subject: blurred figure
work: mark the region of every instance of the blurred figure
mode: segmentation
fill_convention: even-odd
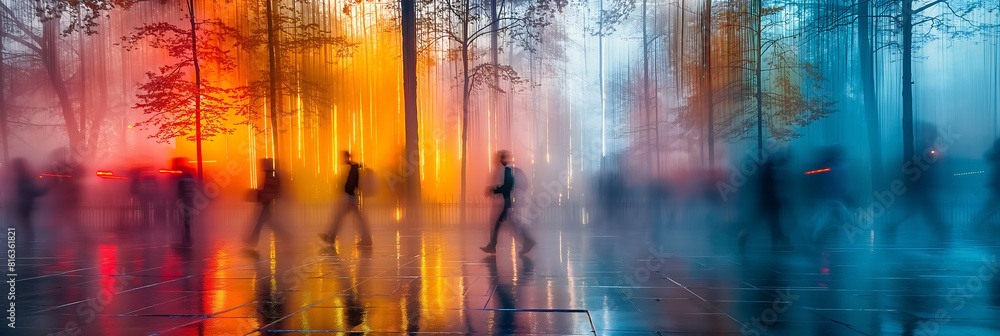
[[[622,187],[624,184],[623,178],[615,171],[610,170],[606,171],[602,170],[599,173],[596,184],[596,197],[598,200],[600,208],[603,209],[605,220],[612,220],[619,217],[620,202],[622,201],[624,194]]]
[[[156,172],[151,166],[145,165],[141,165],[133,168],[130,172],[130,191],[134,201],[139,211],[139,219],[142,223],[151,224],[156,217],[158,191],[156,177]]]
[[[78,157],[67,148],[60,148],[52,153],[52,170],[57,176],[53,183],[49,188],[52,193],[51,200],[56,211],[53,215],[53,222],[59,225],[75,229],[82,232],[79,228],[81,224],[78,214],[81,204],[83,190],[82,179],[87,175],[83,166]]]
[[[988,162],[990,169],[987,186],[990,196],[979,213],[977,213],[972,222],[973,228],[977,230],[985,229],[987,223],[996,213],[1000,205],[1000,139],[997,139],[992,146],[984,155],[984,159]]]
[[[775,246],[788,244],[788,239],[781,224],[783,205],[787,203],[784,193],[788,189],[781,176],[786,173],[785,167],[788,159],[784,153],[775,153],[765,160],[761,166],[759,173],[760,175],[758,201],[758,219],[757,223],[766,222],[771,230],[771,243]],[[739,247],[744,247],[749,235],[748,229],[744,229],[739,236]]]
[[[838,146],[828,146],[820,150],[820,158],[817,169],[806,172],[806,174],[815,176],[818,186],[816,190],[817,206],[811,222],[815,225],[812,235],[814,241],[818,241],[829,228],[831,224],[836,224],[839,228],[852,223],[856,219],[846,205],[851,203],[851,193],[848,186],[849,178],[843,147]]]
[[[498,214],[492,229],[489,243],[485,246],[480,248],[484,253],[496,253],[496,248],[499,230],[501,224],[509,219],[513,206],[512,194],[515,189],[514,169],[508,165],[512,159],[509,152],[505,150],[501,150],[496,154],[497,164],[502,166],[504,169],[498,169],[497,173],[503,176],[497,176],[496,181],[500,181],[502,184],[489,188],[486,192],[487,196],[501,195],[503,199],[498,210]],[[530,252],[536,243],[525,230],[515,221],[511,221],[513,228],[521,237],[523,241],[522,249],[520,253],[522,255]]]
[[[16,158],[12,163],[16,188],[15,212],[16,218],[16,224],[20,226],[24,231],[25,236],[29,242],[33,239],[34,233],[34,229],[31,216],[34,212],[36,199],[47,191],[43,188],[35,185],[36,176],[31,171],[26,160],[22,158]]]
[[[335,210],[332,223],[328,233],[318,235],[323,242],[333,246],[336,240],[336,237],[340,230],[343,218],[348,214],[352,213],[356,215],[358,219],[360,228],[360,241],[358,245],[364,247],[369,247],[373,245],[372,237],[368,223],[361,211],[358,194],[359,190],[361,164],[352,161],[352,157],[350,151],[343,151],[343,164],[350,166],[347,176],[344,187],[345,196],[340,207]]]
[[[671,186],[670,181],[664,178],[657,178],[648,181],[646,186],[647,198],[647,207],[650,212],[650,220],[645,222],[652,224],[655,227],[660,227],[660,225],[655,225],[661,223],[673,216],[673,205],[671,201],[673,196],[674,191]]]
[[[176,179],[177,200],[178,210],[182,218],[183,224],[182,240],[180,244],[175,246],[181,248],[189,248],[193,246],[191,231],[191,221],[195,211],[194,201],[196,184],[193,170],[187,164],[188,158],[174,158],[172,164],[172,169],[178,172]]]
[[[738,207],[739,192],[728,189],[732,186],[729,172],[718,168],[711,168],[698,172],[692,183],[693,195],[690,206],[698,211],[695,216],[696,220],[721,226],[728,225],[733,219],[734,208]]]
[[[939,192],[939,177],[940,171],[938,162],[942,159],[942,153],[936,144],[940,136],[936,126],[928,122],[920,121],[915,128],[916,135],[915,156],[906,161],[902,166],[903,180],[905,187],[905,194],[900,197],[904,202],[906,211],[901,219],[887,225],[885,234],[887,242],[893,243],[900,225],[918,214],[922,214],[933,234],[937,236],[936,242],[941,243],[950,240],[950,229],[934,196]]]
[[[260,207],[260,212],[255,227],[245,243],[245,251],[250,254],[257,255],[256,246],[259,241],[259,236],[264,223],[268,223],[274,233],[284,237],[287,233],[276,222],[272,210],[273,205],[280,197],[282,191],[281,180],[275,166],[274,160],[270,158],[265,158],[260,160],[261,168],[264,174],[264,178],[261,187],[257,191],[257,202]]]

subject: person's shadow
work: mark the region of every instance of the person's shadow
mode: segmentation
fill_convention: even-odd
[[[531,259],[526,255],[522,255],[519,259],[520,263],[523,267],[522,272],[525,276],[518,277],[518,284],[513,283],[513,279],[510,281],[501,281],[498,268],[497,260],[494,254],[483,259],[487,266],[490,272],[490,277],[495,288],[495,297],[499,307],[494,308],[497,323],[496,326],[495,334],[508,335],[518,333],[518,328],[514,314],[517,310],[516,301],[516,286],[522,284],[530,275],[534,273],[534,265]]]
[[[296,272],[291,264],[294,257],[286,247],[276,249],[273,271],[270,262],[261,261],[259,256],[255,256],[257,268],[256,295],[256,311],[260,327],[258,331],[261,335],[278,335],[277,330],[282,330],[286,315],[286,305],[292,294],[290,279],[295,279],[291,272]]]

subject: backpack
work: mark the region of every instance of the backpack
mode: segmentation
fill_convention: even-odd
[[[358,189],[362,192],[363,196],[371,197],[372,196],[376,196],[379,192],[380,186],[380,182],[377,173],[373,170],[364,166],[359,169],[359,182]]]
[[[514,184],[512,192],[512,196],[516,198],[527,198],[531,191],[529,180],[526,173],[522,170],[516,167],[512,167],[512,173],[514,180]]]
[[[274,176],[266,176],[262,184],[258,190],[257,199],[258,202],[268,202],[273,201],[278,198],[282,194],[280,174],[274,172]]]

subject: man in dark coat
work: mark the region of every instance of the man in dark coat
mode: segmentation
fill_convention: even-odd
[[[261,186],[257,191],[257,202],[260,207],[260,212],[255,227],[245,243],[245,251],[251,254],[256,254],[256,246],[259,241],[259,236],[264,224],[268,224],[275,233],[280,236],[284,236],[286,233],[276,222],[273,213],[273,207],[276,201],[280,198],[282,191],[281,179],[276,169],[274,159],[266,158],[260,161],[261,168],[264,174]]]
[[[35,208],[35,202],[37,198],[44,194],[46,190],[38,186],[33,182],[36,180],[35,176],[31,173],[26,160],[19,158],[13,161],[14,176],[16,185],[16,193],[15,210],[18,224],[25,230],[25,235],[29,240],[33,238],[34,232],[31,218]]]
[[[184,226],[182,236],[182,242],[176,247],[185,248],[190,248],[193,244],[191,233],[191,222],[195,211],[196,211],[194,203],[196,184],[194,171],[188,166],[186,158],[174,158],[172,170],[179,171],[177,178],[177,193],[178,199],[177,203]]]
[[[508,221],[513,207],[512,193],[514,192],[515,184],[514,172],[513,168],[509,166],[511,156],[508,151],[502,150],[497,153],[497,158],[498,164],[502,166],[502,179],[497,179],[502,183],[487,190],[487,195],[500,195],[503,199],[500,209],[491,231],[490,241],[486,246],[479,248],[484,252],[492,254],[496,252],[496,248],[499,230],[502,223]],[[533,239],[521,228],[517,227],[518,223],[512,223],[516,232],[518,230],[523,240],[523,244],[521,254],[526,254],[534,247],[535,243]]]
[[[343,151],[343,160],[344,164],[349,166],[347,177],[344,186],[345,197],[340,207],[335,212],[330,230],[325,234],[320,234],[320,239],[328,244],[333,245],[340,230],[343,218],[348,214],[352,213],[356,215],[359,221],[360,229],[360,239],[359,246],[368,247],[372,245],[372,238],[369,226],[364,216],[361,211],[359,197],[359,189],[361,164],[352,161],[351,152]]]
[[[987,185],[990,196],[982,209],[973,219],[973,227],[977,229],[982,229],[991,217],[992,218],[1000,208],[1000,139],[997,139],[989,150],[984,154],[984,158],[989,165],[989,173]]]

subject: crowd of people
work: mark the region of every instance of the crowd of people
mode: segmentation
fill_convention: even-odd
[[[665,184],[648,183],[648,195],[628,192],[621,174],[604,173],[594,185],[597,203],[611,220],[620,216],[620,204],[640,199],[657,211],[647,220],[654,222],[662,218],[665,209],[668,217],[674,216],[671,209],[690,210],[692,201],[710,209],[704,222],[729,222],[736,225],[737,246],[744,248],[754,233],[768,231],[773,247],[787,247],[797,242],[813,243],[829,239],[838,232],[863,231],[877,232],[882,241],[892,244],[901,231],[908,232],[922,222],[939,242],[948,242],[954,230],[944,214],[939,199],[949,177],[941,165],[948,147],[940,145],[940,135],[932,124],[920,124],[913,158],[902,163],[898,174],[871,174],[871,180],[865,180],[851,164],[843,146],[828,146],[816,149],[795,161],[787,147],[772,151],[752,161],[756,165],[749,176],[742,176],[748,186],[730,184],[732,175],[709,172],[689,180],[701,192],[682,194]],[[130,171],[130,190],[134,201],[141,205],[139,221],[167,218],[179,227],[178,249],[193,247],[192,222],[197,214],[195,200],[198,187],[193,169],[186,158],[176,158],[171,162],[168,193],[158,189],[156,171],[143,165]],[[50,197],[61,211],[49,219],[62,223],[73,223],[82,198],[79,181],[71,177],[81,169],[66,162],[55,162],[57,173],[38,175],[23,158],[10,163],[8,177],[13,187],[13,219],[29,239],[36,233],[33,219],[39,198]],[[489,228],[488,243],[480,248],[484,253],[495,254],[501,227],[508,226],[521,243],[521,254],[529,253],[537,243],[516,212],[516,199],[526,199],[527,175],[512,164],[513,154],[504,150],[496,153],[494,181],[485,193],[496,201]],[[347,167],[343,186],[332,186],[343,194],[333,207],[329,227],[317,237],[333,253],[345,220],[353,217],[359,226],[356,245],[365,249],[375,244],[370,224],[362,208],[363,184],[366,169],[345,150],[341,163]],[[284,200],[284,177],[273,158],[260,159],[260,182],[252,197],[256,205],[256,218],[244,242],[244,252],[255,256],[262,230],[267,227],[278,236],[287,237],[291,230],[283,226],[275,211],[276,205]],[[991,229],[991,221],[1000,209],[1000,139],[983,156],[988,165],[988,199],[969,221],[972,228],[982,231]],[[739,215],[722,221],[718,209],[736,208]],[[873,193],[867,198],[863,181],[870,181]]]
[[[162,169],[158,172],[148,165],[142,165],[132,168],[127,176],[132,205],[136,208],[134,220],[146,222],[166,221],[177,228],[179,240],[172,244],[175,248],[192,248],[195,243],[192,226],[199,209],[196,200],[198,186],[195,170],[190,166],[188,158],[174,158],[169,169]],[[82,197],[80,179],[82,167],[67,165],[56,174],[34,172],[24,158],[12,161],[13,210],[15,223],[29,239],[33,239],[38,198],[51,197],[60,214],[46,219],[70,222],[72,226],[78,226],[76,215]],[[325,232],[318,235],[328,252],[336,253],[337,239],[348,216],[355,218],[359,228],[357,246],[370,249],[374,243],[371,227],[362,209],[361,193],[371,194],[374,190],[363,190],[363,175],[369,174],[362,164],[354,160],[350,152],[343,151],[342,163],[347,169],[339,200],[332,208],[331,223]],[[487,245],[481,248],[485,253],[494,254],[501,225],[508,225],[523,243],[522,254],[530,252],[535,243],[525,227],[512,214],[515,197],[526,183],[524,172],[512,165],[512,155],[507,151],[501,151],[496,154],[497,173],[495,177],[496,185],[490,187],[486,196],[495,196],[496,206]],[[251,197],[256,206],[255,220],[244,242],[243,253],[258,257],[257,247],[262,230],[266,227],[280,238],[290,237],[290,229],[284,226],[275,209],[286,197],[283,185],[285,176],[279,171],[277,163],[270,157],[259,161],[261,181]],[[165,173],[169,177],[164,185],[159,173]]]

